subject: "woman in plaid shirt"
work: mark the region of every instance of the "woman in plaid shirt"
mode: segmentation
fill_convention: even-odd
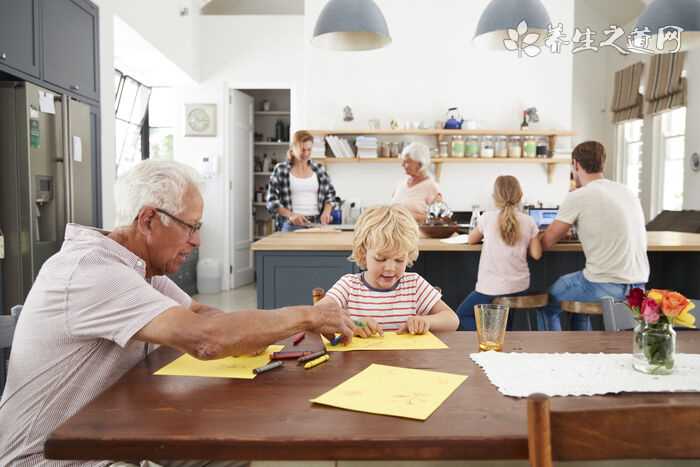
[[[288,160],[276,165],[271,176],[267,192],[267,210],[276,217],[276,225],[283,231],[293,231],[311,223],[330,224],[332,204],[336,195],[329,176],[323,167],[310,159],[313,137],[308,131],[297,131],[294,135],[291,148],[288,152]]]

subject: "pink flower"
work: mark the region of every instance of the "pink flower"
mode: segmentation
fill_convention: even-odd
[[[660,306],[657,302],[652,299],[643,299],[641,306],[641,317],[646,323],[653,324],[657,323],[660,317]]]

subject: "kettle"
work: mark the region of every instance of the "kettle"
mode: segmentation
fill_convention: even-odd
[[[459,112],[457,107],[448,109],[447,120],[444,125],[444,129],[450,129],[457,130],[461,129],[463,124],[464,120]]]

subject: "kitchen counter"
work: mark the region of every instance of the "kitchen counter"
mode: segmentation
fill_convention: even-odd
[[[297,304],[311,303],[311,290],[316,287],[328,289],[344,274],[360,272],[358,267],[347,259],[351,250],[353,232],[293,232],[274,234],[253,244],[252,249],[255,255],[258,307],[268,309]],[[651,269],[648,287],[676,290],[691,298],[700,298],[700,234],[669,232],[648,232],[648,253]],[[442,288],[444,301],[455,310],[476,284],[481,245],[450,245],[435,239],[424,238],[419,242],[420,256],[410,270],[419,273],[433,285]],[[585,259],[580,243],[558,244],[538,261],[530,260],[531,290],[546,291],[559,276],[584,269]],[[516,313],[517,320],[526,313]]]
[[[300,232],[276,233],[256,242],[252,246],[252,251],[351,251],[353,232]],[[647,232],[649,252],[665,252],[669,251],[686,252],[700,252],[700,234],[673,232]],[[453,245],[444,243],[438,239],[422,238],[419,243],[419,250],[427,252],[450,252],[481,251],[481,245]],[[582,251],[581,243],[563,243],[557,245],[550,251],[561,252]]]

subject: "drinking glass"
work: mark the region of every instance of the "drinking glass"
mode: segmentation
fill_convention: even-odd
[[[491,351],[489,350],[501,351],[503,346],[506,330],[509,308],[507,305],[483,304],[474,306],[479,347],[479,351]]]

